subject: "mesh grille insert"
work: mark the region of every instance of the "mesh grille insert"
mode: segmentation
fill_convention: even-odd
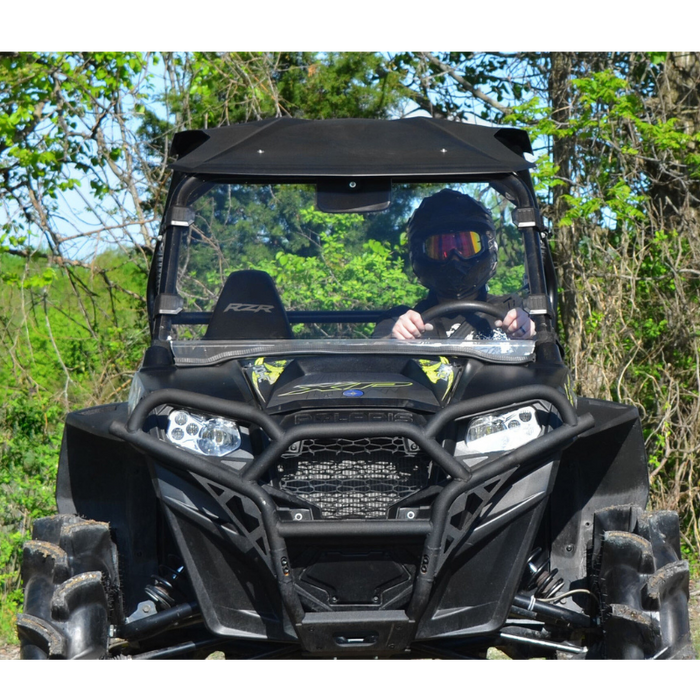
[[[325,519],[372,519],[385,518],[387,509],[395,503],[427,486],[430,469],[430,459],[411,442],[399,437],[325,440],[311,439],[294,444],[280,462],[278,472],[280,488],[319,507]]]

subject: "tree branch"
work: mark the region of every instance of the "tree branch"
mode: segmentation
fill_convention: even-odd
[[[485,93],[468,82],[464,77],[460,75],[451,67],[439,60],[436,56],[431,53],[421,51],[420,55],[437,67],[447,75],[453,78],[458,84],[475,97],[505,115],[512,113],[512,108],[492,98]]]

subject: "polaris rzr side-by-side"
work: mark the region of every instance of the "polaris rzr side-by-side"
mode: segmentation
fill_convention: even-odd
[[[37,520],[22,559],[26,602],[17,622],[23,658],[203,658],[217,650],[232,658],[330,657],[482,658],[494,647],[514,658],[656,659],[693,658],[688,615],[689,564],[681,559],[678,516],[670,511],[648,511],[648,469],[639,417],[634,407],[576,395],[556,337],[557,279],[529,172],[530,141],[524,131],[418,118],[391,121],[340,119],[310,121],[283,118],[178,134],[173,143],[173,176],[147,290],[152,341],[133,379],[129,401],[76,411],[66,419],[57,483],[58,515]],[[392,306],[415,301],[387,298],[381,277],[352,299],[368,298],[364,309],[316,279],[333,244],[397,240],[421,202],[444,189],[471,196],[489,213],[496,228],[489,293],[520,299],[536,330],[535,338],[515,340],[504,333],[461,333],[462,323],[437,336],[402,341],[374,331]],[[504,309],[488,299],[443,301],[423,312],[423,319],[468,319],[473,328],[503,318]],[[270,249],[288,251],[275,260]]]

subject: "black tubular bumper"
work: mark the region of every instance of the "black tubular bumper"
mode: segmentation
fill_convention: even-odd
[[[414,637],[417,625],[427,608],[438,568],[449,511],[456,499],[495,478],[536,467],[559,453],[582,433],[595,426],[591,414],[579,417],[563,394],[551,387],[536,385],[492,394],[450,405],[432,416],[424,426],[398,422],[367,422],[332,424],[302,424],[285,430],[263,411],[245,404],[174,389],[159,390],[148,395],[138,404],[126,423],[115,421],[110,425],[110,432],[157,461],[160,466],[176,472],[183,471],[205,478],[249,499],[259,511],[269,545],[270,563],[286,612],[303,647],[321,653],[334,647],[333,630],[341,626],[351,634],[356,627],[359,635],[368,627],[379,632],[370,646],[372,652],[405,648]],[[293,444],[304,439],[327,438],[402,437],[413,441],[451,478],[434,499],[428,520],[281,520],[271,496],[258,482]],[[289,539],[334,537],[391,538],[424,538],[423,550],[411,598],[405,610],[380,610],[357,613],[334,612],[312,613],[305,611],[293,579],[287,545]],[[437,439],[444,427],[455,419],[537,400],[553,405],[561,417],[562,425],[511,452],[489,459],[471,470],[448,452]],[[143,431],[144,424],[151,411],[162,406],[196,409],[259,426],[271,440],[266,448],[239,472],[213,460],[179,448]]]

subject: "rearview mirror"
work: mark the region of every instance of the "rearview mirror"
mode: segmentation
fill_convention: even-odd
[[[320,211],[328,213],[345,213],[381,211],[389,207],[391,203],[391,178],[359,178],[336,178],[319,181],[317,185],[316,200],[316,206]]]

